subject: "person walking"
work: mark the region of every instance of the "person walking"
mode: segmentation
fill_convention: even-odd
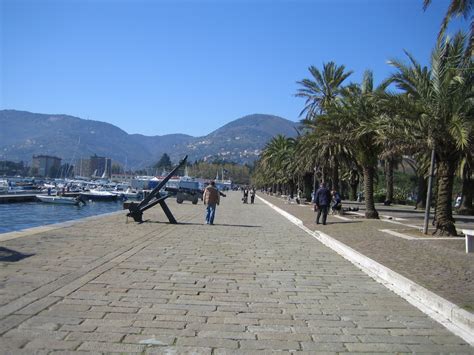
[[[215,186],[215,181],[210,181],[210,183],[205,189],[203,197],[203,201],[206,206],[206,224],[213,225],[215,216],[216,206],[219,205],[220,199],[220,195],[218,190]]]
[[[254,186],[250,191],[250,198],[251,204],[254,204],[255,197],[256,193],[256,190]]]
[[[331,194],[325,183],[321,183],[320,188],[316,191],[314,201],[317,207],[317,213],[316,224],[320,224],[320,218],[322,213],[322,225],[326,225],[327,216],[329,207],[331,200]]]
[[[248,199],[249,191],[247,187],[244,187],[243,192],[243,198],[242,200],[244,204],[248,204]]]
[[[342,201],[340,196],[336,189],[333,189],[331,193],[333,202],[331,209],[332,209],[332,214],[335,214],[340,213],[340,212],[342,208]]]

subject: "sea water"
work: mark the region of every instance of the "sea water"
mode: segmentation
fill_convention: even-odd
[[[46,203],[36,202],[16,203],[0,204],[0,233],[23,230],[24,229],[52,224],[74,220],[97,215],[118,211],[122,209],[122,201],[105,202],[95,201],[89,201],[84,205],[77,206],[71,205],[52,204]]]

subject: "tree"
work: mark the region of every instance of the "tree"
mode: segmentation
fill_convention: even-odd
[[[120,174],[124,173],[124,171],[121,165],[117,163],[113,163],[111,167],[111,173],[114,174]]]
[[[295,172],[292,164],[295,160],[295,150],[296,140],[292,138],[288,138],[282,135],[278,135],[272,138],[266,145],[261,155],[261,159],[259,165],[263,175],[267,178],[266,182],[273,184],[273,192],[277,191],[281,191],[282,184],[292,183],[295,175]]]
[[[380,119],[387,119],[380,107],[380,97],[384,94],[386,85],[382,84],[376,88],[374,88],[372,71],[367,70],[364,74],[361,85],[352,84],[343,90],[343,95],[342,104],[329,114],[339,120],[345,128],[341,133],[342,138],[345,146],[351,149],[355,158],[362,167],[364,179],[364,193],[366,210],[365,214],[365,218],[378,219],[378,213],[375,208],[374,197],[374,180],[377,168],[378,158],[382,150],[382,146],[378,138],[381,123]]]
[[[161,157],[159,161],[153,166],[153,168],[158,169],[163,169],[167,170],[171,169],[172,165],[171,159],[167,153],[164,153]]]
[[[441,41],[444,36],[449,23],[453,17],[462,16],[466,19],[468,19],[472,10],[474,7],[474,0],[451,0],[451,2],[441,24],[440,29],[438,36],[438,41]],[[467,54],[472,55],[471,51],[473,46],[474,28],[474,19],[471,15],[471,30],[470,37],[467,49],[468,49]],[[423,0],[423,9],[426,10],[431,4],[432,0]]]
[[[304,79],[298,82],[302,87],[297,92],[296,96],[301,97],[306,99],[304,107],[299,116],[305,115],[305,119],[301,121],[305,127],[311,131],[315,129],[318,124],[317,119],[319,115],[325,114],[332,108],[337,105],[340,100],[343,87],[343,83],[353,72],[348,70],[346,73],[344,65],[339,66],[332,61],[328,63],[323,63],[323,69],[321,73],[315,66],[309,67],[309,71],[312,75],[312,79]],[[327,166],[332,171],[331,178],[332,187],[339,189],[339,165],[338,152],[340,152],[337,139],[328,139],[319,147],[324,148],[324,152],[320,153],[325,157],[319,161],[324,163],[323,172]],[[325,136],[319,135],[316,140],[323,138]],[[311,139],[304,141],[306,142],[312,141]],[[318,152],[322,152],[319,148]]]
[[[409,65],[397,60],[393,60],[389,63],[396,68],[398,72],[391,76],[390,81],[396,84],[398,88],[404,91],[410,99],[417,103],[422,112],[416,119],[412,127],[414,136],[423,137],[429,147],[435,151],[437,164],[436,235],[457,235],[452,214],[452,202],[453,184],[456,167],[462,157],[462,153],[469,145],[473,130],[473,82],[472,59],[464,56],[466,37],[458,32],[453,38],[438,42],[431,55],[431,68],[423,67],[408,53]]]

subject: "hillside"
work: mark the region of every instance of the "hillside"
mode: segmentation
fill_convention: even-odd
[[[0,160],[24,161],[30,163],[33,155],[44,154],[57,156],[68,162],[95,154],[112,158],[113,160],[132,168],[142,167],[155,163],[165,151],[175,162],[187,153],[190,161],[202,159],[222,159],[239,163],[252,162],[256,158],[267,141],[277,134],[284,134],[288,136],[295,136],[297,123],[275,116],[259,114],[246,116],[233,121],[203,137],[194,137],[183,134],[172,134],[160,136],[146,136],[138,134],[130,134],[111,124],[64,115],[41,114],[12,110],[0,110]]]

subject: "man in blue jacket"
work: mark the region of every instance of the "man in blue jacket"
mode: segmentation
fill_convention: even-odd
[[[330,190],[326,188],[326,184],[324,182],[320,184],[320,188],[317,190],[314,199],[314,201],[317,207],[318,211],[316,220],[316,224],[319,224],[320,218],[322,213],[322,224],[326,226],[326,222],[329,208],[331,201],[331,195]]]

